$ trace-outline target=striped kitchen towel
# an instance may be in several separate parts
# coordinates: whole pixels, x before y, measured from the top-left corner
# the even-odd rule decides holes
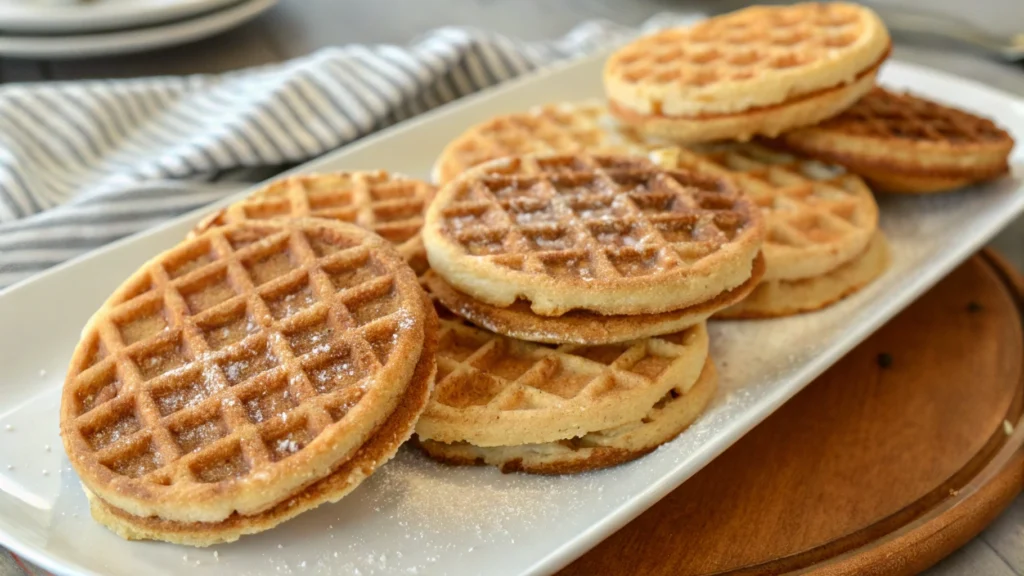
[[[217,75],[14,85],[0,86],[0,290],[60,262],[213,201],[239,189],[239,185],[222,182],[225,171],[255,167],[277,167],[306,161],[376,130],[552,62],[581,55],[624,41],[643,31],[689,23],[699,17],[664,14],[654,18],[637,30],[605,22],[585,22],[557,41],[528,43],[493,33],[467,28],[441,28],[406,46],[379,45],[330,48],[282,64]]]

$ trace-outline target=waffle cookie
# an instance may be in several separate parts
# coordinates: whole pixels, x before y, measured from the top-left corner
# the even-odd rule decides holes
[[[401,445],[411,437],[416,420],[427,404],[437,366],[432,360],[437,347],[436,316],[429,316],[426,332],[428,336],[408,389],[396,409],[354,456],[326,477],[277,505],[255,515],[245,516],[236,513],[219,522],[181,522],[152,517],[137,517],[113,507],[86,490],[92,515],[99,522],[118,535],[129,540],[160,540],[179,544],[203,547],[236,540],[241,536],[265,531],[321,504],[337,502],[357,487],[371,474],[395,455]]]
[[[890,37],[882,21],[868,8],[846,3],[809,3],[790,6],[757,6],[712,18],[685,29],[669,29],[639,39],[614,52],[607,60],[602,77],[612,112],[621,120],[643,132],[688,143],[730,139],[745,140],[757,134],[773,136],[794,128],[815,124],[846,109],[872,88],[879,67],[890,51]]]
[[[779,140],[785,147],[827,161],[843,165],[867,179],[876,190],[903,193],[928,193],[945,191],[1001,176],[1009,171],[1007,160],[1014,144],[1009,134],[989,120],[906,93],[896,93],[877,87],[848,110],[822,124],[785,134]]]
[[[796,280],[771,280],[763,282],[744,300],[715,314],[715,318],[766,318],[792,315],[817,310],[828,306],[859,290],[883,274],[890,264],[890,255],[887,242],[881,232],[876,232],[863,253],[837,268],[820,276]]]
[[[434,363],[430,347],[434,312],[411,270],[391,245],[359,227],[327,219],[242,221],[213,228],[152,259],[122,285],[86,326],[69,368],[61,402],[61,431],[68,457],[93,500],[97,517],[125,536],[171,539],[195,526],[254,523],[205,540],[202,528],[179,541],[196,544],[213,543],[269,527],[291,515],[270,512],[339,470],[349,470],[345,482],[355,484],[386,458],[390,444],[416,418],[398,409],[422,404],[424,372],[432,374]],[[342,493],[339,489],[301,500],[309,507]],[[159,521],[178,526],[173,531],[160,528]],[[372,460],[352,460],[360,454],[373,454]],[[367,443],[389,429],[379,444]]]
[[[612,345],[592,346],[568,345],[554,347],[507,338],[472,325],[442,310],[438,354],[438,372],[436,390],[416,429],[419,438],[450,443],[464,441],[480,446],[505,446],[559,441],[641,420],[658,400],[678,386],[688,390],[697,379],[708,353],[708,335],[703,323],[674,334]]]
[[[724,180],[701,177],[688,171],[663,169],[640,157],[577,154],[512,157],[486,163],[466,172],[440,190],[426,215],[423,237],[431,268],[453,288],[479,301],[498,307],[509,307],[519,300],[527,301],[533,314],[558,317],[572,310],[585,310],[604,315],[656,314],[697,305],[744,284],[750,278],[763,235],[760,210]]]
[[[432,177],[438,186],[448,183],[464,171],[479,164],[502,157],[532,154],[569,153],[580,152],[611,154],[644,154],[652,145],[633,129],[616,121],[602,102],[596,101],[554,103],[535,107],[527,111],[500,115],[472,127],[448,144],[444,149],[435,164]]]
[[[659,400],[642,419],[612,428],[588,433],[572,439],[543,443],[512,446],[478,447],[466,442],[446,443],[418,438],[417,445],[432,458],[451,465],[492,465],[507,473],[519,471],[538,474],[561,474],[576,473],[614,466],[640,457],[676,437],[699,417],[713,398],[717,385],[717,376],[713,363],[707,358],[697,381],[688,389],[674,388]]]
[[[425,252],[419,235],[424,210],[433,197],[435,190],[431,184],[402,175],[378,171],[354,171],[294,176],[274,181],[243,199],[203,219],[193,230],[191,235],[198,235],[213,227],[249,220],[263,220],[275,218],[295,218],[309,216],[353,223],[373,231],[396,246],[398,250],[419,273],[426,269]]]

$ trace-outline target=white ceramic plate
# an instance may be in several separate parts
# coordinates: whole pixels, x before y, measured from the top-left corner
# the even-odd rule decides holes
[[[677,439],[634,463],[595,473],[553,478],[502,474],[491,468],[451,468],[434,464],[408,448],[343,501],[306,514],[271,531],[210,549],[198,550],[158,543],[127,543],[92,522],[77,479],[62,452],[58,432],[58,404],[64,370],[84,322],[109,293],[143,261],[176,243],[202,215],[192,214],[59,267],[0,294],[0,543],[52,571],[80,574],[355,574],[532,574],[552,572],[589,549],[695,473],[978,248],[1024,209],[1024,149],[1013,155],[1014,176],[980,188],[934,197],[881,198],[882,226],[893,245],[893,268],[868,288],[824,312],[779,320],[713,324],[713,356],[721,371],[721,390],[707,413]],[[600,96],[601,57],[594,57],[488,91],[394,128],[298,169],[302,172],[381,167],[425,177],[442,146],[469,125],[490,116],[544,102]],[[882,81],[998,118],[1019,140],[1024,140],[1024,101],[945,74],[893,61],[883,70]]]
[[[117,31],[87,34],[44,36],[0,34],[0,56],[43,59],[74,59],[132,53],[172,46],[194,41],[220,33],[248,21],[274,6],[278,0],[246,0],[225,8],[189,19],[175,21],[165,24]]]
[[[240,0],[0,0],[0,30],[10,32],[59,33],[78,33],[91,31],[120,29],[181,19],[221,8]]]

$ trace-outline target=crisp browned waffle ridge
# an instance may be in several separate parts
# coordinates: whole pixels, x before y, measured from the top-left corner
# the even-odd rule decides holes
[[[434,313],[413,272],[389,243],[357,226],[321,219],[298,218],[239,222],[215,227],[152,259],[126,281],[87,325],[71,362],[62,397],[61,430],[68,457],[101,514],[96,518],[120,524],[119,534],[206,545],[272,526],[290,515],[259,516],[342,468],[362,451],[376,456],[351,468],[345,483],[356,484],[387,458],[396,435],[371,449],[367,443],[387,425],[395,433],[410,431],[433,377]],[[237,527],[224,533],[183,530],[180,526],[233,522]],[[341,494],[340,489],[303,497],[307,508]],[[177,525],[176,530],[140,529],[147,517]],[[406,418],[389,419],[406,405]]]
[[[433,197],[435,188],[428,183],[406,176],[381,170],[368,170],[299,175],[276,180],[250,194],[243,199],[203,219],[191,233],[196,236],[213,227],[248,220],[260,220],[280,218],[316,217],[353,223],[372,231],[394,244],[402,255],[419,271],[426,269],[425,255],[419,234],[423,213]]]
[[[730,139],[744,140],[758,134],[772,136],[800,126],[813,125],[844,110],[873,87],[878,68],[889,52],[890,41],[887,29],[875,13],[866,7],[839,2],[798,4],[790,6],[756,6],[708,19],[688,28],[666,30],[638,39],[610,55],[604,69],[604,84],[612,112],[624,122],[648,134],[690,143]]]
[[[533,314],[556,317],[576,309],[606,314],[654,314],[697,305],[745,283],[751,275],[764,233],[759,209],[726,181],[698,176],[689,171],[664,169],[641,157],[578,154],[512,157],[478,165],[441,189],[428,211],[422,235],[432,270],[455,289],[487,304],[506,308],[519,300],[528,301]]]
[[[849,109],[822,124],[787,133],[780,138],[780,143],[793,150],[844,166],[866,178],[877,191],[915,193],[943,192],[1001,176],[1009,170],[1007,160],[1015,142],[1007,132],[988,119],[907,93],[899,93],[876,87]]]

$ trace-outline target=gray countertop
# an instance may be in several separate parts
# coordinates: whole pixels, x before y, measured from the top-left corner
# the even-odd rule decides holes
[[[428,3],[405,0],[282,0],[278,6],[256,20],[220,36],[186,46],[138,55],[68,62],[0,59],[0,78],[2,82],[217,72],[278,61],[305,54],[320,47],[350,43],[404,43],[434,27],[455,24],[486,28],[527,39],[558,37],[583,20],[601,18],[632,26],[661,11],[722,12],[748,3],[731,0],[680,2],[665,0],[565,0],[558,2],[539,0],[436,0]],[[1024,495],[1020,498],[982,534],[928,572],[935,575],[972,574],[1024,576]],[[897,37],[893,57],[939,68],[1024,96],[1024,67],[998,63],[951,46]],[[951,14],[998,34],[1024,33],[1024,0],[903,0],[903,5],[916,5]],[[993,242],[1019,269],[1024,269],[1024,218],[1013,224]]]

